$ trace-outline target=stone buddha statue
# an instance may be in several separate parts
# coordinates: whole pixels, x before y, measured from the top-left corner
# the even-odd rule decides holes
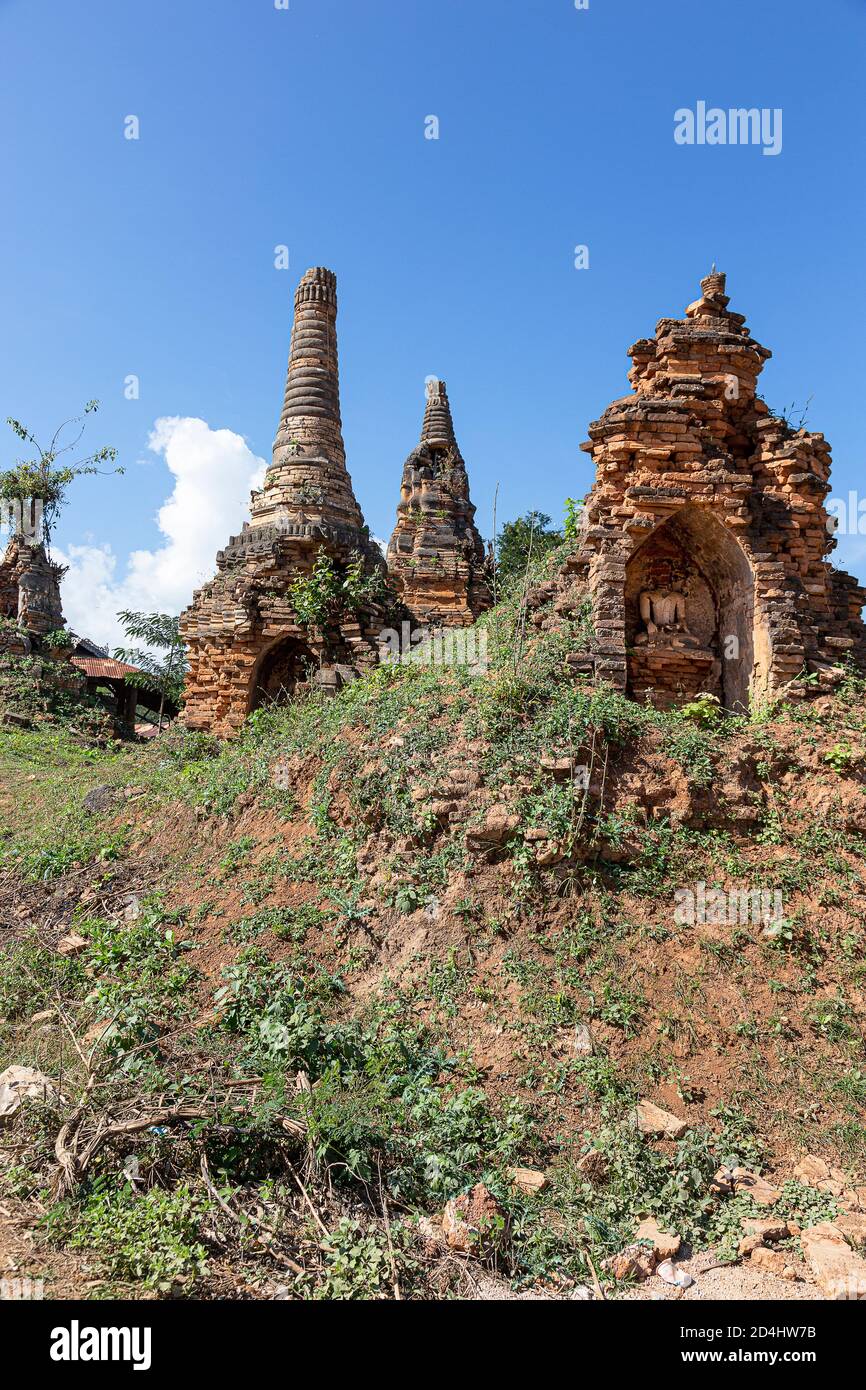
[[[671,580],[656,587],[642,590],[639,596],[639,614],[645,629],[635,635],[635,645],[668,645],[678,647],[701,647],[701,641],[689,631],[686,618],[686,595],[681,589],[675,588]]]

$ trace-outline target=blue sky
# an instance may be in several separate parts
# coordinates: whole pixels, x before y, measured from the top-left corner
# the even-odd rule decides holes
[[[108,637],[114,604],[179,605],[243,516],[254,460],[269,458],[284,380],[294,284],[310,264],[337,271],[344,431],[354,488],[373,532],[386,537],[393,526],[402,462],[419,435],[426,375],[445,377],[482,531],[489,535],[496,482],[501,520],[535,506],[561,519],[565,496],[583,496],[593,477],[579,445],[591,420],[628,388],[626,348],[665,315],[680,315],[713,260],[727,273],[732,304],[774,354],[763,375],[763,394],[774,409],[811,399],[808,422],[834,445],[834,493],[862,488],[863,153],[865,0],[725,0],[593,0],[581,11],[569,0],[291,0],[287,11],[268,0],[0,1],[0,171],[6,196],[0,227],[0,408],[44,434],[94,396],[103,404],[86,438],[117,445],[126,476],[79,482],[56,536],[60,552],[73,559],[66,614]],[[697,104],[783,109],[783,147],[774,157],[753,146],[677,146],[673,112]],[[835,558],[866,579],[866,536],[843,538]],[[156,451],[147,447],[156,420],[204,421],[159,428]],[[274,269],[274,246],[289,246],[290,270]],[[125,116],[140,118],[140,140],[124,140]],[[589,246],[589,270],[574,269],[575,244]],[[439,140],[424,139],[426,116],[439,117]],[[139,377],[139,400],[124,399],[125,378]],[[17,456],[11,432],[1,461]]]

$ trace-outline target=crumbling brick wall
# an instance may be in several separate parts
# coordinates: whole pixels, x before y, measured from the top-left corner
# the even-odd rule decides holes
[[[17,533],[11,537],[0,565],[0,617],[16,622],[24,634],[39,637],[62,627],[64,623],[60,591],[60,582],[63,572],[62,567],[50,561],[43,543]]]

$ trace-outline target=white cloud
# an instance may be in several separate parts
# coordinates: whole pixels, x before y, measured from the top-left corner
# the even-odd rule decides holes
[[[215,556],[246,519],[250,490],[261,486],[266,463],[252,453],[241,436],[227,429],[211,429],[204,420],[186,417],[158,418],[148,440],[148,449],[161,456],[174,478],[174,490],[157,512],[157,524],[166,541],[155,550],[134,550],[123,567],[109,544],[68,544],[64,550],[54,549],[54,558],[70,567],[62,586],[64,616],[72,629],[112,648],[125,640],[116,614],[121,610],[178,613],[190,603],[193,590],[215,574]]]
[[[858,576],[861,582],[866,564],[866,536],[860,535],[837,536],[838,543],[837,549],[831,553],[829,557],[830,563],[837,567],[848,571]]]

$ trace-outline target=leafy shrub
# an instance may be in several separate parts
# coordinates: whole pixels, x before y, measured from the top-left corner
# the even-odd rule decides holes
[[[90,940],[88,962],[98,980],[89,998],[99,1018],[112,1018],[111,1030],[104,1035],[105,1045],[114,1051],[124,1051],[155,1039],[168,1019],[180,1017],[191,1010],[189,987],[196,973],[192,966],[180,961],[183,954],[192,949],[193,942],[177,940],[174,930],[179,914],[167,914],[156,898],[143,903],[140,919],[132,923],[93,919],[85,920],[80,927]],[[142,1064],[142,1057],[138,1054],[123,1066],[133,1070]]]
[[[496,540],[497,581],[506,589],[517,582],[522,581],[531,558],[538,559],[554,550],[563,541],[562,533],[551,528],[551,517],[538,511],[530,511],[523,516],[504,524]]]
[[[351,1032],[331,1027],[326,1023],[322,1000],[340,992],[341,986],[337,979],[323,973],[306,978],[283,963],[271,963],[261,950],[253,947],[241,952],[237,963],[223,970],[224,985],[215,993],[214,1002],[220,1014],[220,1026],[243,1038],[241,1055],[251,1065],[269,1068],[275,1065],[301,1067],[316,1075],[327,1065],[329,1048],[341,1056],[340,1041],[344,1041],[347,1053],[354,1054],[355,1046]]]
[[[96,1249],[110,1274],[121,1279],[136,1279],[146,1287],[168,1293],[176,1283],[190,1284],[207,1271],[207,1250],[200,1237],[200,1223],[206,1209],[204,1201],[183,1184],[170,1192],[155,1188],[140,1196],[128,1184],[119,1192],[110,1190],[103,1180],[97,1180],[80,1205],[67,1201],[52,1208],[42,1221],[51,1240],[74,1249]]]
[[[344,1216],[329,1238],[325,1251],[325,1268],[323,1280],[314,1286],[313,1297],[317,1300],[365,1300],[382,1298],[388,1281],[389,1261],[386,1244],[380,1233],[363,1227],[359,1221]]]
[[[853,764],[859,761],[860,755],[854,751],[848,742],[837,742],[824,755],[824,761],[834,769],[838,774],[842,775],[849,771]]]
[[[690,721],[702,727],[711,727],[718,722],[722,714],[721,704],[718,696],[708,693],[701,693],[692,700],[682,705],[679,709],[678,714],[681,719]]]
[[[323,550],[319,550],[312,573],[295,580],[290,587],[289,595],[298,623],[305,628],[323,628],[343,614],[357,612],[369,604],[383,601],[387,597],[382,572],[367,567],[359,555],[344,568],[338,568],[333,559]]]
[[[61,628],[52,630],[46,634],[42,640],[45,647],[52,650],[67,650],[71,648],[75,645],[75,639],[72,633],[67,629]]]

